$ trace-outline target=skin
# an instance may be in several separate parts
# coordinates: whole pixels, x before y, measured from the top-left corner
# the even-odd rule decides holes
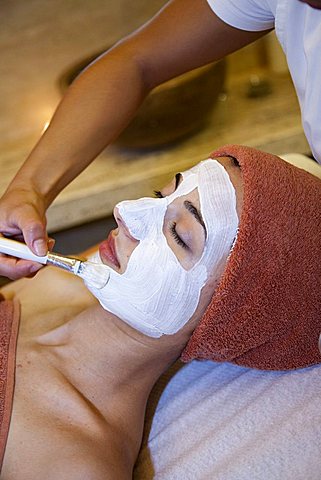
[[[163,230],[165,236],[168,244],[183,267],[187,270],[194,266],[201,257],[205,244],[205,233],[203,227],[197,222],[192,220],[192,215],[184,206],[185,201],[191,202],[200,212],[200,203],[197,188],[187,195],[179,197],[168,206],[165,216]],[[126,269],[128,260],[132,252],[139,242],[131,236],[116,206],[114,213],[114,217],[119,227],[110,233],[116,247],[117,252],[125,253],[126,262],[120,261],[116,268],[119,273],[123,273]],[[167,196],[175,190],[175,180],[173,180],[170,185],[164,188],[160,195]],[[179,236],[180,242],[184,242],[187,248],[183,248],[174,237],[171,231],[171,225],[175,224],[175,230]],[[106,255],[104,255],[105,251],[103,243],[100,248],[102,259],[106,258],[105,264],[109,264],[108,259],[108,250]]]
[[[132,478],[133,467],[140,448],[146,404],[151,388],[162,373],[177,359],[206,308],[219,280],[221,270],[212,273],[202,291],[199,304],[193,316],[181,331],[176,334],[155,339],[144,336],[101,307],[79,278],[51,267],[45,267],[32,280],[21,279],[3,288],[1,293],[7,298],[19,300],[21,307],[21,320],[18,338],[16,364],[16,379],[11,422],[1,477],[5,480],[31,480],[42,478],[53,480],[65,478],[69,480],[84,478],[88,480],[123,480]],[[125,226],[116,215],[118,227],[114,232],[118,267],[111,258],[103,260],[115,269],[125,269],[135,245],[135,240],[129,236]],[[242,180],[240,170],[228,159],[221,159],[222,163],[227,170],[236,189],[238,212],[242,207]],[[192,215],[186,218],[181,205],[177,204],[171,213],[180,225],[182,236],[185,226],[193,232],[195,219]],[[174,188],[172,184],[161,191],[165,196]],[[179,244],[172,246],[178,256]],[[191,199],[198,200],[193,191]],[[163,226],[166,232],[166,219]]]
[[[126,126],[145,97],[152,88],[167,80],[190,70],[221,58],[261,37],[267,32],[248,32],[231,27],[220,20],[212,11],[205,0],[172,0],[153,19],[102,56],[74,82],[58,107],[49,126],[8,188],[0,202],[0,232],[23,239],[32,250],[40,255],[45,255],[48,247],[45,214],[48,207],[61,190],[85,168]],[[0,274],[15,279],[32,273],[41,267],[36,263],[2,257]]]

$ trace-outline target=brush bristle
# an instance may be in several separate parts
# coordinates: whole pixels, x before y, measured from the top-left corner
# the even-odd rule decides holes
[[[102,264],[94,263],[88,261],[82,262],[81,266],[76,274],[81,277],[89,287],[94,287],[92,288],[100,289],[104,287],[108,283],[110,276],[110,270],[108,266]]]

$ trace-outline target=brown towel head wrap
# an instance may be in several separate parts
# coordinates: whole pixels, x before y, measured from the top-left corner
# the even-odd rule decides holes
[[[211,154],[212,158],[231,156],[237,160],[242,171],[244,192],[243,206],[237,239],[223,274],[209,306],[189,341],[181,357],[184,362],[194,359],[210,359],[216,361],[227,361],[254,368],[283,370],[303,367],[321,362],[321,355],[318,349],[318,339],[321,332],[321,180],[306,172],[289,164],[278,157],[245,146],[226,146]]]

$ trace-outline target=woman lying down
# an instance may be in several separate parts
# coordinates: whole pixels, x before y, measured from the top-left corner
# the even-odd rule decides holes
[[[88,290],[81,279],[53,267],[45,267],[32,279],[19,280],[3,287],[1,307],[2,349],[1,360],[2,404],[0,409],[3,464],[1,478],[8,480],[64,479],[109,480],[130,479],[141,444],[145,407],[151,389],[161,374],[179,357],[186,362],[195,359],[226,361],[259,369],[293,369],[319,363],[318,337],[321,331],[321,181],[276,157],[245,147],[229,146],[219,150],[190,170],[179,174],[153,198],[122,202],[115,207],[114,214],[118,226],[100,246],[92,258],[113,268],[109,283],[101,290]]]

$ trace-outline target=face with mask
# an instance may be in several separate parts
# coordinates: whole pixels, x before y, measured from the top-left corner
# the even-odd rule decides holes
[[[156,195],[160,198],[144,198],[137,200],[120,202],[116,207],[114,213],[118,226],[100,246],[99,250],[90,260],[104,263],[113,268],[108,284],[101,290],[90,289],[100,302],[102,306],[142,333],[151,337],[174,334],[186,324],[197,308],[201,291],[211,272],[217,268],[228,255],[231,249],[237,233],[238,222],[235,191],[228,174],[222,165],[215,160],[210,159],[202,162],[195,167],[176,176],[175,181]]]

